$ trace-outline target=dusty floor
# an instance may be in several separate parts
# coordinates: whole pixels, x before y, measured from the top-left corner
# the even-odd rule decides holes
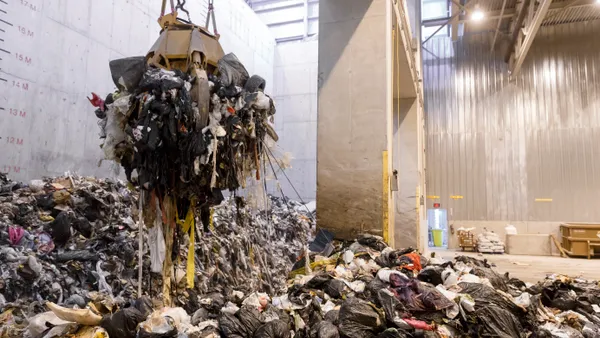
[[[496,264],[496,270],[500,273],[509,272],[510,276],[518,278],[524,281],[534,283],[545,278],[547,274],[558,273],[568,275],[573,277],[580,276],[589,279],[600,280],[600,260],[596,259],[588,260],[584,258],[567,258],[544,256],[538,256],[483,254],[450,250],[445,250],[433,249],[437,257],[450,259],[456,255],[466,255],[488,259],[488,261]]]

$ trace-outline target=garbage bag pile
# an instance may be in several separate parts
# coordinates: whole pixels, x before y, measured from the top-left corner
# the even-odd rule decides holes
[[[22,317],[22,310],[12,307],[0,314],[3,333],[8,337],[58,337],[74,333],[78,337],[257,337],[280,338],[303,337],[330,338],[461,337],[598,337],[600,333],[600,291],[596,282],[553,275],[536,284],[528,284],[507,275],[499,275],[487,261],[461,255],[450,261],[433,258],[427,259],[411,249],[397,250],[387,247],[380,237],[364,235],[354,242],[334,242],[329,235],[319,237],[320,233],[308,252],[295,263],[288,282],[287,290],[276,294],[240,291],[240,287],[226,288],[211,293],[190,295],[185,305],[165,305],[147,296],[116,303],[98,296],[86,298],[85,308],[66,303],[62,305],[48,302],[44,311],[29,317]]]
[[[103,141],[102,147],[106,158],[120,163],[125,170],[128,181],[147,190],[171,195],[180,200],[197,199],[198,203],[219,204],[222,199],[221,190],[228,189],[232,191],[242,187],[253,171],[260,172],[259,160],[264,154],[263,143],[268,134],[276,141],[277,137],[271,124],[275,109],[273,100],[264,93],[265,80],[256,75],[250,77],[246,69],[234,54],[227,54],[218,61],[218,72],[207,74],[206,88],[200,89],[205,80],[178,70],[171,71],[146,65],[145,57],[135,57],[111,61],[111,72],[118,90],[110,94],[103,100],[95,93],[89,101],[95,106]]]
[[[98,319],[109,335],[114,327],[129,327],[130,332],[138,332],[138,324],[147,319],[151,322],[146,337],[162,337],[152,330],[172,329],[171,315],[149,318],[152,309],[165,310],[161,274],[153,273],[151,267],[149,232],[144,231],[142,293],[153,302],[135,311],[141,305],[138,290],[138,197],[124,182],[86,177],[71,176],[32,181],[27,184],[13,182],[0,173],[0,337],[21,337],[28,331],[31,337],[64,337],[67,333],[82,330],[91,334],[98,331]],[[186,280],[189,239],[186,234],[170,255],[174,261],[169,306],[181,306],[186,317],[195,314],[201,306],[207,312],[227,306],[228,299],[222,295],[234,294],[240,298],[255,292],[281,293],[286,287],[288,272],[305,246],[314,226],[308,212],[304,212],[299,203],[272,197],[268,211],[257,211],[249,208],[240,197],[228,199],[214,209],[209,235],[198,231],[194,251],[194,288],[189,288]],[[85,313],[51,314],[53,310],[87,309]],[[113,337],[128,336],[118,332]]]
[[[477,236],[477,250],[482,253],[504,253],[505,249],[505,244],[495,232],[489,231],[485,230],[485,231]]]
[[[242,198],[231,198],[215,209],[210,236],[203,236],[195,245],[195,287],[189,288],[186,282],[186,242],[176,243],[177,255],[173,256],[172,297],[168,303],[161,294],[160,275],[151,273],[151,258],[144,259],[143,296],[136,293],[137,243],[136,196],[122,183],[90,178],[69,177],[33,181],[26,185],[12,182],[0,175],[0,337],[202,337],[336,338],[457,337],[600,337],[600,289],[597,282],[553,274],[534,285],[495,271],[487,261],[460,255],[450,261],[425,257],[412,249],[389,248],[380,237],[365,234],[354,241],[335,242],[333,235],[323,230],[307,245],[311,223],[298,204],[272,198],[270,212],[256,212],[247,207]],[[144,241],[143,249],[147,254],[149,241]]]

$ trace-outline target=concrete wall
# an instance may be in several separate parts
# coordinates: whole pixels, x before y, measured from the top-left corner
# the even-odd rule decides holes
[[[396,132],[394,134],[394,142],[393,167],[398,173],[398,191],[394,192],[395,198],[394,210],[395,214],[394,224],[395,230],[395,245],[400,248],[417,247],[417,219],[418,217],[416,205],[417,201],[417,187],[419,186],[418,145],[418,99],[396,99],[394,102],[394,124]]]
[[[77,0],[55,1],[30,0],[26,2],[16,1],[0,2],[0,17],[12,25],[0,23],[0,48],[8,52],[0,51],[0,111],[0,170],[19,180],[26,180],[46,175],[57,175],[67,171],[73,171],[86,175],[111,176],[108,162],[99,169],[97,165],[102,156],[99,146],[97,120],[86,97],[92,90],[104,96],[114,88],[108,69],[108,61],[127,56],[145,54],[158,35],[159,27],[156,22],[161,2],[150,0]],[[216,4],[217,22],[225,52],[235,52],[251,73],[258,73],[267,80],[267,91],[273,86],[273,66],[275,42],[268,29],[242,0],[219,0]],[[206,11],[206,0],[187,3],[193,20],[203,24]]]
[[[383,151],[390,149],[391,137],[388,133],[391,123],[392,114],[386,115],[388,107],[388,88],[386,56],[387,39],[386,30],[386,0],[321,0],[319,18],[319,99],[318,132],[317,213],[319,227],[330,229],[339,237],[353,238],[357,233],[368,232],[382,235],[383,215],[383,204],[382,169]]]
[[[313,41],[293,42],[277,45],[275,52],[275,87],[274,92],[277,109],[275,124],[276,130],[280,137],[278,145],[282,152],[290,152],[293,158],[291,164],[292,168],[285,171],[303,200],[314,200],[316,196],[316,164],[317,134],[317,97],[318,67],[318,40]],[[285,178],[279,177],[283,192],[290,198],[297,199],[297,196]]]

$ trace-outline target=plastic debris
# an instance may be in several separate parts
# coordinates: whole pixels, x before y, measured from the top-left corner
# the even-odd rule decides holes
[[[73,177],[73,184],[59,183],[69,191],[70,201],[58,208],[46,199],[56,188],[52,179],[47,179],[39,191],[12,183],[0,176],[10,188],[1,198],[0,236],[0,331],[0,337],[9,337],[140,337],[328,338],[467,337],[600,337],[600,289],[597,282],[553,274],[536,284],[528,284],[496,271],[487,261],[467,256],[457,256],[451,261],[423,259],[414,249],[391,249],[377,236],[361,236],[356,241],[340,242],[326,236],[315,236],[311,244],[313,225],[301,204],[270,197],[270,210],[259,211],[250,208],[238,197],[227,199],[214,210],[210,236],[199,236],[194,246],[194,286],[187,287],[186,269],[190,235],[174,245],[178,250],[163,254],[173,262],[171,302],[164,304],[162,279],[152,272],[151,240],[138,247],[139,227],[131,227],[130,219],[137,223],[137,193],[126,190],[123,182]],[[48,250],[55,219],[71,221],[69,238],[52,250]],[[137,294],[137,259],[140,248],[147,258],[143,263],[143,297]],[[91,225],[90,237],[86,237],[75,223],[78,218],[85,218]],[[24,229],[23,237],[14,245],[9,235],[11,227]],[[152,236],[152,231],[142,229],[144,236]]]

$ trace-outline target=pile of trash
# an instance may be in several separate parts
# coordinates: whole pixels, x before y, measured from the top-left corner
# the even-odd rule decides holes
[[[487,261],[467,256],[458,256],[449,261],[433,257],[428,259],[412,249],[389,248],[380,237],[365,234],[354,241],[335,241],[331,233],[321,229],[308,245],[312,223],[300,204],[272,198],[270,209],[258,212],[247,207],[244,199],[233,197],[214,210],[210,236],[203,234],[194,245],[194,285],[191,289],[187,283],[189,239],[175,244],[169,256],[174,260],[170,297],[164,297],[160,275],[152,272],[152,258],[142,260],[142,294],[138,293],[138,224],[135,195],[123,183],[71,176],[19,184],[0,176],[0,337],[54,337],[103,338],[165,337],[190,338],[223,337],[314,338],[491,337],[600,337],[600,290],[598,282],[552,274],[535,285],[497,273]],[[151,240],[142,240],[142,256],[147,257]]]
[[[485,231],[477,236],[477,250],[481,253],[505,253],[505,245],[498,235],[492,231],[484,230]]]
[[[134,57],[110,61],[110,67],[117,91],[108,95],[103,101],[95,92],[89,101],[95,106],[103,141],[102,147],[106,158],[121,164],[129,182],[147,191],[157,191],[188,202],[195,198],[199,204],[218,205],[223,199],[221,190],[237,190],[255,172],[258,179],[261,169],[260,159],[266,156],[265,141],[278,139],[271,124],[275,110],[274,101],[264,93],[265,80],[258,75],[250,76],[243,65],[234,54],[227,54],[218,61],[218,69],[213,73],[205,74],[206,79],[190,75],[179,70],[169,70],[147,65],[145,57]]]
[[[130,307],[139,303],[139,239],[138,194],[123,182],[97,178],[72,176],[34,180],[26,184],[13,182],[0,173],[0,337],[21,337],[30,325],[42,325],[30,332],[32,337],[38,337],[37,332],[60,326],[58,335],[41,335],[45,337],[61,337],[74,327],[72,318],[58,320],[47,313],[51,303],[70,309],[83,309],[95,303],[91,313],[96,315],[110,313],[114,317],[119,310],[131,312]],[[192,269],[188,269],[190,241],[188,234],[176,238],[181,238],[166,255],[173,260],[173,272],[167,276],[171,281],[168,298],[163,293],[163,275],[152,272],[151,232],[142,231],[142,294],[163,306],[184,307],[183,313],[195,313],[200,305],[220,310],[226,303],[224,296],[233,292],[239,297],[257,292],[280,293],[286,290],[287,274],[304,249],[314,227],[310,212],[305,212],[300,203],[271,197],[269,210],[257,211],[246,205],[244,198],[228,198],[219,206],[213,209],[209,232],[196,231]],[[193,288],[188,287],[187,271],[193,271]]]

